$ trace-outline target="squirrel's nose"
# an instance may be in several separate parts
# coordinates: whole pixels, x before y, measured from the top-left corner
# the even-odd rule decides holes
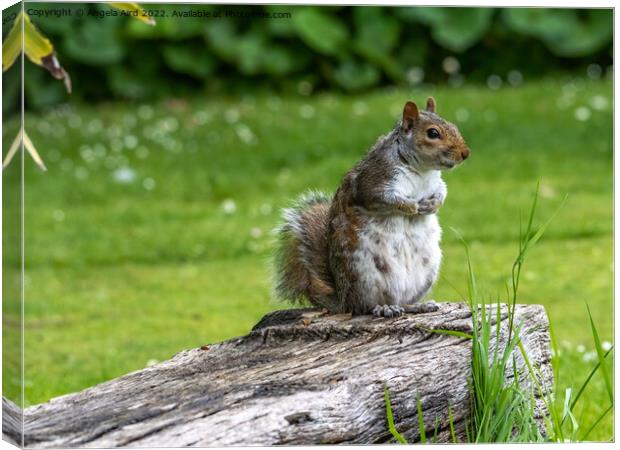
[[[467,159],[470,154],[470,150],[468,148],[464,148],[461,152],[461,155],[463,160]]]

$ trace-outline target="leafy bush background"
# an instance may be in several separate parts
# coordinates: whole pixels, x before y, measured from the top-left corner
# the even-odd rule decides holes
[[[455,56],[460,64],[460,74],[465,80],[482,81],[492,73],[504,77],[511,70],[517,69],[526,77],[541,76],[552,71],[576,69],[592,63],[608,66],[612,61],[612,9],[468,8],[308,6],[273,5],[269,6],[183,5],[142,4],[146,9],[166,11],[168,17],[157,19],[157,26],[152,27],[126,17],[50,17],[33,17],[33,21],[55,43],[60,60],[74,80],[74,98],[90,101],[115,98],[140,99],[174,95],[194,95],[199,91],[229,93],[260,89],[276,89],[281,92],[296,91],[303,80],[307,90],[333,89],[348,92],[357,92],[386,84],[407,85],[417,81],[408,76],[413,68],[423,68],[425,82],[447,82],[448,74],[441,68],[444,57]],[[25,78],[28,107],[39,108],[66,100],[63,85],[28,63]],[[173,11],[291,12],[291,19],[171,17]],[[4,105],[14,104],[19,91],[19,72],[15,68],[4,75],[5,88]],[[111,10],[108,4],[59,4],[31,3],[26,6],[40,9],[63,8],[87,8],[92,12]],[[8,32],[9,26],[4,25],[3,34]]]

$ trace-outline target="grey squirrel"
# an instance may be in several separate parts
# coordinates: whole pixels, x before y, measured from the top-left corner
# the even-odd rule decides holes
[[[429,96],[425,110],[420,111],[414,102],[405,103],[402,118],[390,133],[380,138],[365,156],[344,177],[333,198],[318,192],[311,192],[302,196],[294,207],[284,210],[283,222],[277,231],[279,241],[276,256],[276,293],[279,298],[297,301],[307,300],[314,306],[325,308],[334,313],[371,314],[388,317],[398,316],[404,313],[434,311],[438,306],[433,302],[419,303],[437,280],[441,258],[440,240],[441,232],[436,213],[445,201],[447,189],[440,172],[457,166],[469,156],[470,150],[455,125],[437,115],[435,100]]]

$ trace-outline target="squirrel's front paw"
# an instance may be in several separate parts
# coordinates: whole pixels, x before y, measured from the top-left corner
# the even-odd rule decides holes
[[[402,202],[404,203],[398,203],[396,206],[397,210],[398,210],[402,213],[407,216],[414,216],[418,214],[419,214],[419,204],[414,202],[408,203]]]
[[[396,305],[376,305],[372,310],[372,314],[376,317],[398,317],[404,314],[406,310],[402,306]]]
[[[439,210],[442,205],[442,201],[440,199],[433,196],[419,201],[417,211],[418,209],[418,214],[423,215],[434,214]]]
[[[403,309],[406,313],[415,314],[428,313],[435,312],[439,310],[439,306],[434,300],[430,300],[423,303],[417,303],[405,305]]]

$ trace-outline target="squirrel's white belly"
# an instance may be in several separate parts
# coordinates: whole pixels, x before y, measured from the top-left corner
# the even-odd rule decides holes
[[[365,302],[370,306],[377,304],[409,304],[419,301],[432,287],[438,276],[441,259],[440,241],[441,231],[436,214],[411,218],[402,216],[388,217],[369,217],[358,235],[358,246],[353,255],[352,263],[358,276],[359,288]]]

